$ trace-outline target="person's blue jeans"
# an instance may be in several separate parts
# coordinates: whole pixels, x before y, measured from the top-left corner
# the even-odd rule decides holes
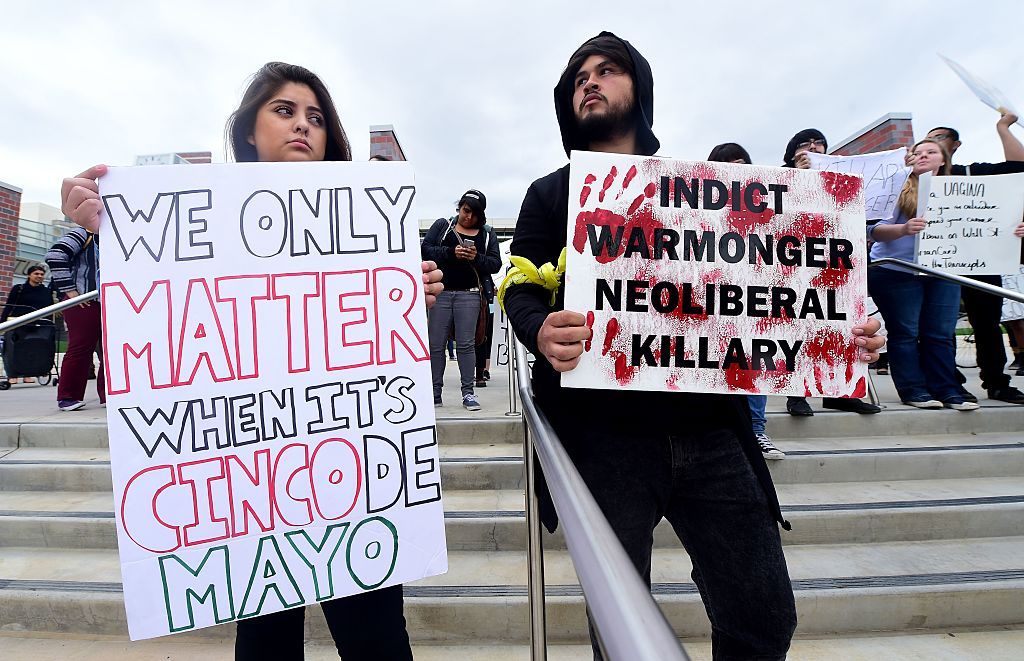
[[[868,277],[869,291],[885,321],[888,335],[887,346],[891,376],[902,402],[935,399],[945,402],[959,397],[959,384],[956,376],[954,332],[959,308],[960,286],[937,278],[916,275],[882,267],[869,268]]]
[[[766,410],[767,396],[763,395],[748,395],[747,399],[752,421],[752,430],[754,434],[761,434],[765,433],[766,425]]]
[[[768,508],[767,499],[735,434],[727,429],[672,435],[617,431],[584,422],[579,415],[552,419],[559,437],[573,440],[565,446],[582,477],[641,577],[650,585],[654,529],[663,517],[668,520],[690,557],[693,568],[691,576],[703,600],[712,628],[714,659],[784,659],[796,626],[795,601],[777,525]],[[602,658],[595,644],[595,658]]]
[[[446,364],[445,348],[450,328],[454,325],[457,360],[460,373],[461,395],[474,394],[476,356],[475,349],[475,338],[477,321],[480,310],[479,292],[462,290],[452,291],[445,290],[440,293],[428,316],[428,331],[431,359],[431,367],[434,397],[440,397],[443,387],[443,380]]]

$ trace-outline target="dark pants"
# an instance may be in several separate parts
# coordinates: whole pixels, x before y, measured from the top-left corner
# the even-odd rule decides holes
[[[650,585],[654,526],[664,517],[669,521],[693,562],[692,578],[702,597],[712,628],[714,659],[784,659],[797,624],[794,597],[777,526],[767,506],[766,498],[735,435],[729,430],[678,436],[625,434],[589,427],[585,430],[560,425],[559,436],[572,439],[570,453],[583,478],[641,576]],[[595,658],[601,657],[595,644]]]
[[[100,306],[96,301],[65,309],[63,314],[68,330],[68,347],[61,365],[57,393],[57,400],[83,400],[95,350],[101,338],[101,315]],[[102,365],[97,375],[97,391],[101,402],[105,402],[104,379]]]
[[[967,287],[961,287],[961,297],[970,323],[973,328],[978,365],[983,389],[999,389],[1009,387],[1010,377],[1004,370],[1007,363],[1007,357],[1000,325],[1003,302],[1003,298]],[[1002,287],[1002,278],[998,275],[992,276],[969,276],[974,280]]]
[[[482,344],[476,347],[476,373],[478,377],[482,375],[482,372],[485,368],[486,362],[490,357],[492,347],[494,327],[494,313],[489,313],[486,326],[486,339]]]
[[[403,612],[403,594],[401,585],[322,602],[321,606],[339,654],[344,661],[411,661],[412,655]],[[304,629],[304,608],[300,607],[238,621],[234,657],[238,661],[257,661],[261,660],[290,661],[303,659]]]
[[[959,384],[956,376],[954,334],[961,286],[928,276],[919,276],[883,267],[869,268],[868,277],[869,291],[885,321],[887,332],[887,351],[892,379],[902,401],[918,401],[930,399],[945,401],[959,398]]]

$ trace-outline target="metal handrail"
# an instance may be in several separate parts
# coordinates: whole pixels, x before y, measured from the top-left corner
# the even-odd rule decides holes
[[[0,334],[38,320],[42,318],[56,313],[68,308],[85,303],[97,298],[99,292],[95,290],[72,298],[68,299],[26,314],[0,324]]]
[[[1024,302],[1024,294],[998,286],[974,280],[963,276],[947,273],[928,267],[895,258],[879,258],[871,261],[868,267],[874,267],[885,264],[897,265],[902,268],[906,268],[924,274],[933,276],[965,286],[998,296],[1011,299],[1020,302]]]
[[[621,545],[547,419],[535,404],[525,347],[514,340],[515,352],[515,367],[521,403],[529,436],[536,439],[534,450],[543,470],[551,497],[563,528],[566,541],[600,643],[606,658],[612,661],[626,660],[683,661],[688,659],[675,634]],[[539,516],[535,510],[527,519],[539,531]],[[527,470],[527,494],[534,494],[531,471]],[[543,650],[546,640],[539,643],[532,641],[536,661],[538,647]],[[524,461],[528,468],[533,464],[533,454],[525,454]],[[536,507],[535,497],[527,497],[527,508]],[[529,552],[534,556],[541,549],[535,548]],[[546,658],[542,650],[540,659]],[[535,597],[544,600],[542,594]]]

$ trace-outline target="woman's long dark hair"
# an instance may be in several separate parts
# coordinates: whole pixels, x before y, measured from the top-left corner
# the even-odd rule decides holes
[[[247,141],[253,133],[257,112],[287,82],[305,84],[312,90],[323,113],[327,139],[324,161],[351,161],[351,149],[334,103],[327,88],[317,75],[303,67],[281,62],[268,62],[253,77],[244,93],[239,106],[228,119],[226,129],[226,139],[235,162],[258,162],[256,147]]]
[[[730,142],[717,145],[711,151],[707,159],[708,161],[717,162],[733,162],[737,160],[741,160],[746,164],[751,164],[751,159],[749,153],[739,144]]]

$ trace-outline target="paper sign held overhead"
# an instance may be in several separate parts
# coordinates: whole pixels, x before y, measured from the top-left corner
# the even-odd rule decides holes
[[[585,314],[593,332],[577,368],[561,376],[563,386],[586,388],[840,396],[865,394],[867,369],[859,359],[851,328],[863,320],[866,285],[865,231],[862,178],[839,173],[638,157],[601,153],[574,152],[571,157],[565,308]]]
[[[117,532],[129,632],[133,640],[186,631],[393,585],[447,571],[443,515],[414,199],[416,191],[410,166],[400,164],[302,163],[239,164],[113,168],[101,180],[101,286],[108,417]]]

